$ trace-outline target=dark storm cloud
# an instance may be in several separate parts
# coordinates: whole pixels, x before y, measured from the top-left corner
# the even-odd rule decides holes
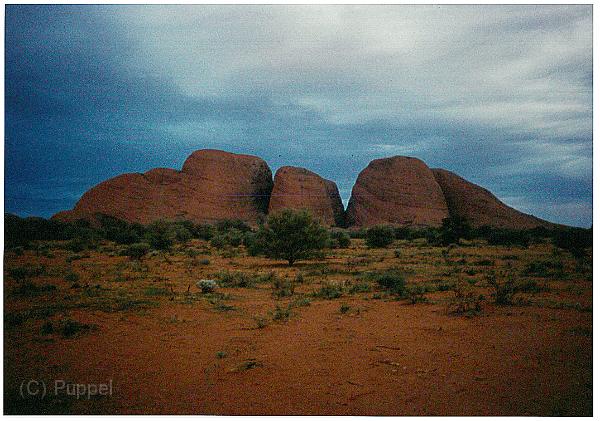
[[[278,6],[33,6],[6,6],[5,210],[46,216],[72,206],[85,189],[110,176],[162,166],[179,167],[192,150],[211,147],[263,156],[275,171],[281,165],[302,165],[336,181],[347,201],[357,174],[371,159],[400,154],[420,157],[432,167],[445,167],[489,189],[517,208],[559,222],[589,226],[592,219],[592,120],[591,7],[528,6],[436,7],[422,6]]]

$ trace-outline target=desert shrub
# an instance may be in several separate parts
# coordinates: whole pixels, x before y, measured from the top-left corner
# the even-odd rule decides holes
[[[448,310],[450,313],[471,316],[479,314],[482,310],[482,304],[485,299],[485,297],[463,282],[458,282],[451,287],[454,294],[453,300],[449,303]]]
[[[419,239],[425,239],[429,243],[434,244],[438,244],[440,235],[440,228],[429,227],[428,228],[410,229],[407,239],[413,241]]]
[[[268,322],[266,318],[259,316],[255,316],[254,319],[256,326],[257,329],[261,329],[265,328],[268,324]]]
[[[49,284],[37,284],[28,279],[26,281],[20,282],[18,286],[12,290],[12,294],[24,297],[30,297],[52,292],[55,292],[57,289],[55,285]]]
[[[75,253],[78,253],[83,251],[87,249],[89,244],[85,239],[81,238],[78,237],[71,240],[65,244],[65,249],[66,249]]]
[[[16,256],[22,256],[24,252],[24,248],[21,246],[15,246],[17,247],[12,247],[11,250]]]
[[[221,271],[214,274],[213,277],[219,281],[220,285],[224,287],[235,288],[248,288],[253,287],[257,282],[257,278],[244,272],[236,271]]]
[[[525,268],[522,273],[527,276],[547,277],[553,274],[557,274],[562,275],[564,268],[564,264],[560,261],[556,261],[547,260],[543,261],[534,261],[529,263]]]
[[[210,245],[218,249],[223,249],[227,247],[239,247],[243,242],[245,234],[239,230],[234,228],[232,228],[227,231],[222,232],[218,232],[210,239]]]
[[[488,284],[495,290],[492,294],[496,304],[503,305],[514,305],[514,296],[518,293],[528,292],[529,293],[538,293],[547,290],[547,287],[541,286],[536,282],[532,280],[522,281],[516,281],[512,273],[502,275],[504,280],[498,280],[498,274],[492,274],[488,276]]]
[[[87,324],[83,323],[70,319],[66,319],[61,322],[60,327],[60,332],[64,338],[71,338],[76,336],[81,333],[86,332],[97,329],[96,325]]]
[[[452,285],[446,281],[438,279],[439,280],[435,280],[431,281],[430,286],[429,292],[433,292],[438,291],[443,292],[448,291],[452,289]]]
[[[443,219],[439,239],[440,244],[445,245],[456,243],[459,243],[460,238],[467,239],[471,238],[471,227],[465,218],[455,216]]]
[[[303,272],[298,272],[295,277],[294,282],[297,284],[303,284],[304,282],[305,281]]]
[[[146,232],[146,238],[147,242],[153,249],[160,250],[168,250],[172,247],[174,239],[174,233],[171,224],[163,220],[159,220],[152,223],[147,227]]]
[[[349,312],[351,308],[347,303],[342,303],[340,307],[340,312],[341,314],[345,314]]]
[[[127,256],[134,260],[139,260],[147,254],[150,250],[150,245],[147,243],[135,243],[126,247],[123,252],[125,256]]]
[[[200,255],[200,251],[199,250],[194,248],[189,247],[184,250],[185,255],[191,258],[195,258]]]
[[[66,282],[73,283],[78,282],[80,279],[80,275],[77,273],[70,270],[64,275],[64,279]]]
[[[501,305],[511,305],[513,302],[513,297],[516,292],[516,288],[513,276],[507,278],[503,281],[498,281],[497,277],[494,273],[493,275],[488,276],[488,284],[495,290],[492,294],[495,303]]]
[[[258,233],[249,232],[244,234],[243,243],[249,256],[258,256],[262,254],[264,247],[261,240],[259,238]]]
[[[549,290],[547,286],[538,284],[538,282],[530,279],[531,280],[523,280],[518,284],[516,288],[518,292],[534,293],[538,293]]]
[[[474,261],[474,265],[483,266],[494,266],[494,261],[489,259],[483,259],[475,262]]]
[[[366,229],[362,228],[360,229],[355,229],[349,230],[348,235],[349,233],[350,238],[355,239],[362,239],[366,238]]]
[[[393,243],[395,239],[395,235],[394,228],[390,226],[381,225],[368,228],[366,232],[365,242],[368,247],[373,248],[383,248],[388,246]]]
[[[212,237],[210,241],[211,246],[218,249],[222,249],[226,247],[227,243],[225,236],[221,234]]]
[[[334,231],[330,233],[331,244],[332,248],[347,248],[350,246],[351,242],[350,236],[345,232],[343,231]]]
[[[302,298],[298,298],[291,303],[291,307],[306,307],[311,305],[311,302],[309,298],[305,297],[300,297]]]
[[[409,284],[405,286],[404,292],[404,296],[413,304],[426,301],[425,294],[427,290],[425,286],[420,284]]]
[[[395,227],[394,230],[394,235],[397,240],[407,240],[411,239],[411,231],[412,230],[407,227]]]
[[[353,284],[349,289],[348,292],[352,294],[370,292],[372,289],[371,284],[367,282],[361,282]]]
[[[343,295],[343,289],[341,285],[329,283],[322,286],[319,290],[315,291],[312,295],[315,297],[329,299],[329,300],[338,298]]]
[[[206,294],[207,293],[211,293],[215,291],[217,287],[217,283],[213,280],[209,280],[203,279],[205,280],[200,280],[196,282],[196,286],[200,289],[202,293]]]
[[[376,281],[379,286],[386,289],[395,294],[402,295],[404,294],[406,283],[405,278],[403,274],[396,270],[386,270],[388,271],[378,272],[368,274],[368,277]]]
[[[110,241],[113,241],[120,244],[132,244],[140,241],[144,234],[144,227],[140,224],[133,223],[133,224],[127,222],[107,215],[98,215],[96,218],[100,226],[99,230],[102,237]]]
[[[21,246],[22,247],[28,247],[32,242],[41,240],[46,241],[66,240],[71,238],[68,227],[69,224],[54,220],[50,220],[34,217],[22,218],[16,215],[9,214],[5,214],[4,219],[4,238],[5,244],[9,247]]]
[[[291,306],[283,307],[276,305],[276,306],[273,312],[272,317],[274,321],[285,321],[289,319],[291,317],[292,313]]]
[[[515,246],[528,247],[530,243],[531,239],[531,235],[527,231],[521,230],[499,229],[490,229],[490,230],[486,239],[490,245]]]
[[[217,223],[215,228],[219,232],[224,233],[230,231],[231,229],[235,229],[241,232],[247,232],[251,231],[251,227],[245,222],[240,220],[222,220]]]
[[[295,287],[294,282],[286,278],[281,278],[274,275],[271,286],[272,286],[272,295],[279,298],[293,296]]]
[[[40,334],[46,336],[44,335],[48,335],[54,333],[54,326],[52,322],[48,320],[49,321],[44,322],[41,327],[40,330]]]
[[[215,229],[212,225],[206,224],[199,224],[194,226],[193,233],[195,237],[204,240],[209,240],[213,237],[215,230]]]
[[[319,256],[319,252],[327,246],[328,236],[327,231],[320,224],[318,220],[312,218],[310,213],[303,210],[298,211],[285,209],[281,212],[269,215],[267,224],[260,227],[257,235],[255,247],[263,254],[271,258],[287,260],[290,267],[297,260],[313,258]]]
[[[193,238],[192,234],[187,228],[183,226],[180,226],[174,229],[174,237],[177,242],[185,244]]]
[[[42,265],[30,265],[28,266],[20,266],[8,269],[7,271],[9,276],[16,282],[20,282],[46,274],[47,270],[46,266]]]
[[[227,243],[231,246],[234,247],[238,247],[242,244],[243,240],[243,232],[235,228],[231,228],[225,235],[225,238]]]
[[[586,249],[593,247],[593,232],[592,228],[588,229],[578,228],[571,228],[569,229],[558,230],[554,235],[552,241],[555,246],[568,251],[576,258],[583,258],[586,254]]]

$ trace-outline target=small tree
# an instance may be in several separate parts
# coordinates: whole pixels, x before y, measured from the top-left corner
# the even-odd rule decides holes
[[[124,254],[134,260],[141,260],[150,250],[150,245],[146,243],[135,243],[130,245],[125,249]]]
[[[442,223],[440,241],[444,245],[449,245],[453,243],[459,243],[460,238],[467,239],[471,238],[471,228],[467,220],[462,217],[455,216],[443,219]]]
[[[171,225],[165,221],[161,220],[157,220],[149,225],[146,232],[146,238],[151,247],[157,250],[169,250],[173,244],[174,234]]]
[[[351,242],[350,236],[345,232],[341,231],[333,231],[330,235],[332,242],[332,247],[343,248],[347,248],[350,246]]]
[[[365,242],[368,248],[384,248],[388,246],[394,242],[395,238],[395,232],[394,227],[382,225],[369,227],[366,233],[366,237]]]
[[[305,210],[297,211],[285,209],[281,212],[268,216],[267,225],[260,226],[257,236],[256,241],[261,253],[268,257],[288,260],[290,267],[297,260],[314,257],[318,252],[326,247],[328,242],[328,234],[325,228]]]

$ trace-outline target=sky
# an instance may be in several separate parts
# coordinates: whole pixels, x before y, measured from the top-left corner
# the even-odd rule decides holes
[[[592,6],[526,5],[445,6],[441,5],[332,6],[196,5],[6,5],[5,24],[5,212],[46,217],[72,207],[85,191],[105,179],[127,172],[142,172],[155,167],[180,168],[187,156],[195,150],[209,148],[256,155],[266,160],[273,172],[283,165],[302,166],[336,182],[345,204],[358,174],[372,159],[397,155],[419,157],[432,168],[442,167],[488,189],[514,208],[559,223],[587,227],[592,224]]]

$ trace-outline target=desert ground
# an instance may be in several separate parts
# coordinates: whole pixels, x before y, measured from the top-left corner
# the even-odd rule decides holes
[[[6,251],[4,266],[4,413],[144,414],[435,415],[592,415],[592,256],[578,259],[548,243],[519,247],[488,246],[484,241],[464,241],[452,247],[431,246],[421,240],[399,240],[389,248],[368,249],[362,239],[353,239],[349,248],[328,250],[322,259],[300,261],[290,267],[283,261],[248,256],[244,248],[217,250],[205,241],[195,239],[168,252],[153,252],[138,261],[119,255],[119,245],[105,241],[95,250],[77,253],[64,249],[59,242],[48,242],[37,249]],[[33,379],[51,388],[56,380],[84,384],[112,383],[111,395],[76,398],[67,394],[23,395],[23,385]],[[413,293],[400,297],[382,288],[370,275],[390,269],[402,272]],[[490,280],[512,278],[526,286],[506,303],[499,304]],[[204,294],[195,284],[199,279],[216,279],[220,287]]]

